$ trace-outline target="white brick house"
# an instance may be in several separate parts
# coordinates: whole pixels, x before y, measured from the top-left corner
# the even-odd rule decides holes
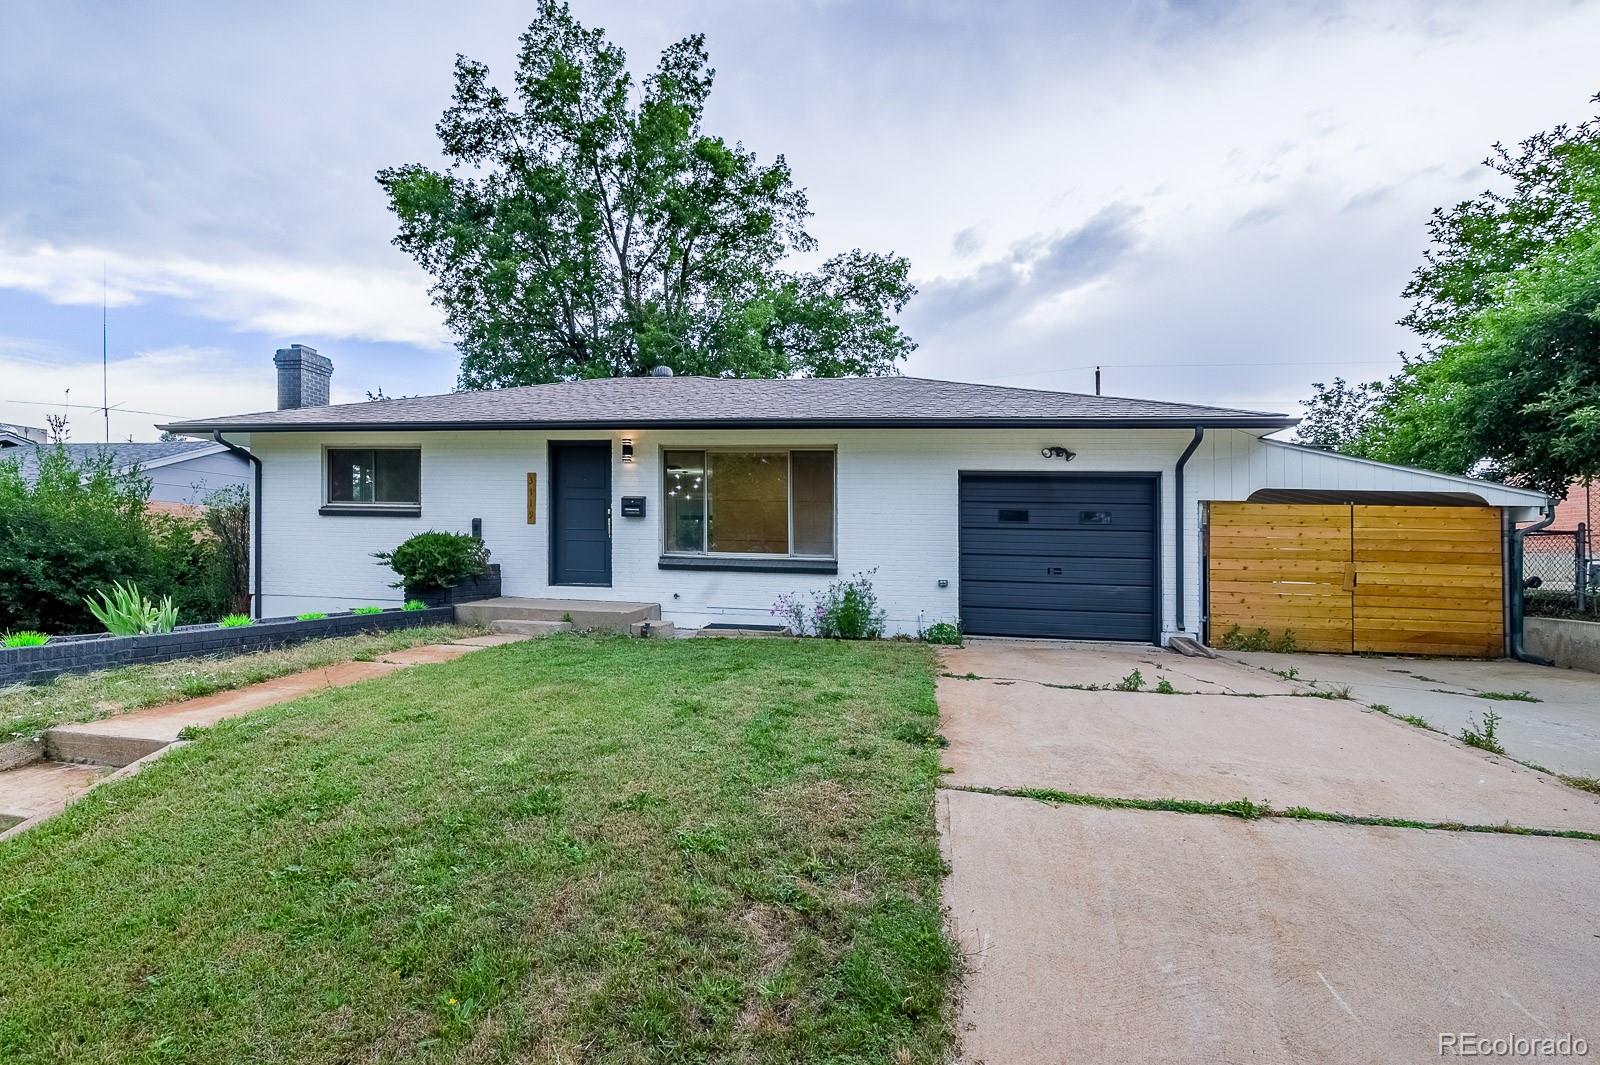
[[[869,569],[894,631],[909,634],[934,621],[959,619],[973,633],[1160,641],[1177,634],[1200,635],[1204,621],[1202,534],[1205,504],[1226,500],[1398,502],[1502,507],[1508,518],[1532,518],[1546,502],[1540,495],[1494,484],[1353,460],[1263,438],[1294,424],[1292,417],[1248,411],[914,379],[734,380],[655,376],[579,382],[210,418],[166,426],[177,433],[213,434],[259,460],[258,613],[269,616],[398,599],[392,575],[370,557],[419,531],[478,529],[502,570],[505,595],[653,602],[679,627],[718,622],[770,623],[775,598]]]

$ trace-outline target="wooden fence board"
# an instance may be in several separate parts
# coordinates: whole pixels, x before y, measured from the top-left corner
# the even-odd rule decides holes
[[[1264,627],[1275,638],[1292,631],[1296,646],[1307,650],[1498,656],[1503,646],[1501,519],[1497,509],[1483,507],[1400,507],[1211,503],[1207,543],[1211,640],[1218,644],[1233,625],[1248,634]]]

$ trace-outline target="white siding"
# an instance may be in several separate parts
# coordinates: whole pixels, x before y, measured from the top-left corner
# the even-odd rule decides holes
[[[485,541],[502,569],[505,594],[659,602],[667,619],[689,627],[713,621],[770,622],[769,608],[780,594],[821,587],[834,578],[818,574],[713,572],[658,569],[661,540],[661,451],[665,448],[747,444],[837,447],[837,543],[840,576],[876,568],[874,582],[894,632],[914,633],[919,625],[957,617],[958,610],[957,486],[960,471],[1158,472],[1161,501],[1160,567],[1164,632],[1175,632],[1173,468],[1193,433],[1187,430],[878,430],[385,433],[258,433],[248,443],[264,461],[264,615],[399,601],[392,574],[370,556],[422,530],[468,531],[472,518],[482,518]],[[1461,485],[1389,468],[1339,469],[1344,460],[1273,447],[1244,432],[1212,431],[1187,465],[1185,629],[1197,632],[1200,615],[1199,501],[1244,498],[1259,487],[1284,487],[1339,487],[1420,490],[1422,477],[1435,490],[1460,491]],[[614,500],[623,495],[647,496],[646,518],[614,518],[612,588],[565,589],[548,586],[549,479],[548,439],[612,439]],[[422,449],[422,517],[323,516],[322,448],[331,445],[419,445]],[[537,524],[525,522],[526,473],[538,474]],[[1078,453],[1071,463],[1041,457],[1040,448],[1060,444]],[[615,442],[626,435],[635,442],[636,462],[624,465]]]
[[[238,455],[224,451],[165,464],[144,470],[152,485],[150,496],[151,500],[193,504],[203,503],[208,495],[225,487],[251,484],[250,465]]]

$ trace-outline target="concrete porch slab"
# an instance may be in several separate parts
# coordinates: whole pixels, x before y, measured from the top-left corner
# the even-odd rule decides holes
[[[1563,785],[1553,778],[1390,719],[1349,701],[1281,696],[1171,695],[1063,690],[1034,684],[941,678],[938,691],[948,784],[1008,788],[1041,787],[1092,795],[1149,799],[1173,798],[1220,802],[1249,798],[1280,809],[1297,806],[1349,815],[1600,832],[1600,798]]]
[[[970,969],[961,1004],[962,1059],[970,1065],[1050,1065],[1067,1059],[1124,1063],[1223,1062],[1387,1063],[1438,1059],[1441,1032],[1531,1036],[1570,1034],[1600,1045],[1600,982],[1595,982],[1596,934],[1592,901],[1600,896],[1600,846],[1582,841],[1231,819],[1200,815],[1055,807],[1020,799],[942,791],[937,802],[941,840],[952,869],[943,896]]]

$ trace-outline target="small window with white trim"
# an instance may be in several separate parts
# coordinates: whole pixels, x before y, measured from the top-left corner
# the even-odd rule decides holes
[[[420,448],[362,448],[331,448],[327,449],[326,504],[330,507],[389,508],[415,510],[420,506]]]

